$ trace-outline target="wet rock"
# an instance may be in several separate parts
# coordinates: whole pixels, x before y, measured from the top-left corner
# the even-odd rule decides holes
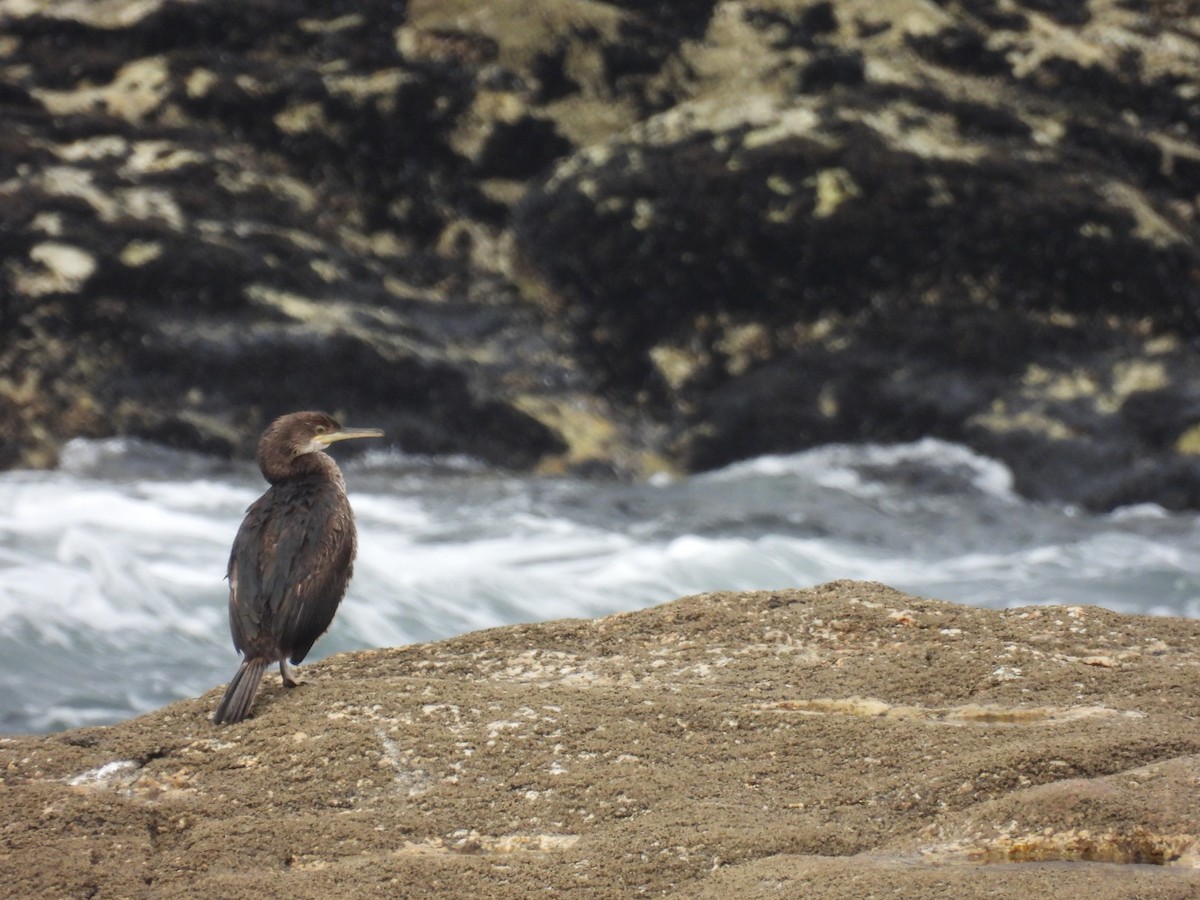
[[[266,417],[294,406],[325,406],[353,420],[381,425],[410,452],[466,452],[503,465],[638,475],[665,467],[700,469],[763,452],[788,452],[832,440],[900,441],[931,434],[999,456],[1028,495],[1097,506],[1146,501],[1191,507],[1193,403],[1172,404],[1196,379],[1200,95],[1193,70],[1197,42],[1184,4],[1044,2],[958,4],[677,0],[647,17],[635,3],[372,2],[317,11],[281,2],[2,3],[7,31],[0,43],[0,236],[0,465],[52,465],[64,439],[126,432],[222,453],[244,453]],[[1134,387],[1123,367],[1162,376]]]
[[[1196,339],[1193,214],[1171,198],[1195,193],[1188,176],[1164,176],[1165,146],[1142,134],[1191,133],[1199,108],[1179,94],[1183,69],[1150,74],[1152,47],[1139,38],[1125,55],[1102,55],[1086,5],[1037,10],[1081,31],[1061,32],[1032,59],[1027,16],[996,18],[974,3],[969,13],[897,16],[904,28],[783,40],[794,51],[776,64],[800,70],[795,79],[757,78],[733,100],[720,102],[716,85],[599,148],[583,149],[526,198],[516,217],[524,251],[555,290],[569,297],[577,339],[612,387],[675,423],[674,449],[690,467],[711,467],[758,452],[778,452],[832,440],[905,440],[931,433],[962,441],[1010,463],[1025,493],[1104,507],[1142,497],[1177,506],[1189,492],[1150,485],[1143,467],[1174,475],[1191,463],[1126,429],[1121,365],[1162,373],[1154,388],[1180,390],[1197,375],[1188,357]],[[695,60],[756,41],[777,48],[786,16],[729,6],[721,29],[714,24]],[[748,326],[763,336],[751,360],[730,349]],[[1181,406],[1167,430],[1181,435],[1194,417]],[[1080,377],[1088,386],[1062,395],[1057,388]],[[1119,15],[1131,35],[1148,22]]]

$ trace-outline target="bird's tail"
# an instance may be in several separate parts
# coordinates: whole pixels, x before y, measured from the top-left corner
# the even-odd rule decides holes
[[[270,661],[262,658],[244,659],[229,684],[223,698],[214,714],[213,721],[218,724],[240,722],[249,715],[263,676]]]

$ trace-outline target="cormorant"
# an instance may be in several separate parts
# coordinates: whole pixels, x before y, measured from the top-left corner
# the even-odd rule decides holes
[[[356,529],[341,470],[324,451],[333,441],[382,436],[381,430],[343,428],[336,420],[321,412],[297,412],[277,418],[263,433],[257,447],[257,463],[271,487],[247,511],[234,542],[228,565],[230,627],[235,647],[244,657],[213,717],[216,723],[235,723],[248,716],[266,668],[278,661],[285,686],[297,684],[288,663],[301,663],[316,639],[328,629],[349,584],[356,550]]]

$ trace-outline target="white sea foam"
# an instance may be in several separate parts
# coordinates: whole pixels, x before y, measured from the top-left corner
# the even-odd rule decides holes
[[[1121,521],[1131,519],[1161,519],[1169,517],[1168,511],[1160,505],[1155,503],[1144,503],[1116,508],[1108,516],[1114,521]]]
[[[361,535],[355,580],[330,633],[315,646],[313,657],[341,650],[428,640],[504,623],[596,615],[648,606],[695,592],[804,586],[837,578],[871,579],[941,598],[995,607],[1040,603],[1095,603],[1122,610],[1195,615],[1200,609],[1196,517],[1140,507],[1106,517],[1025,503],[1013,496],[1008,470],[963,448],[933,440],[892,447],[828,447],[800,454],[761,458],[693,478],[659,479],[647,486],[499,476],[467,461],[416,460],[380,452],[345,466]],[[127,442],[72,442],[60,472],[0,474],[0,731],[46,730],[111,720],[205,690],[228,679],[238,661],[227,635],[225,572],[230,544],[244,510],[264,487],[253,470]]]
[[[980,455],[963,446],[932,438],[925,438],[915,442],[891,445],[856,445],[836,444],[788,455],[768,455],[737,463],[703,477],[718,480],[797,477],[811,480],[821,486],[868,496],[878,496],[889,491],[888,484],[864,475],[864,470],[897,470],[905,466],[915,466],[932,475],[956,475],[978,492],[1015,502],[1012,472],[1004,464]]]

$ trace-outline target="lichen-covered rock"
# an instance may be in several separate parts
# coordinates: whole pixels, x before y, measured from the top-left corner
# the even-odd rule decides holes
[[[378,424],[410,451],[470,453],[500,463],[526,466],[563,447],[559,438],[513,403],[529,380],[562,380],[557,340],[481,253],[467,263],[444,233],[473,234],[458,222],[475,220],[481,243],[496,242],[497,205],[463,174],[468,163],[451,149],[453,132],[477,96],[476,72],[455,61],[405,60],[393,32],[407,21],[402,4],[367,4],[344,16],[278,3],[162,3],[107,8],[118,20],[77,4],[17,5],[3,49],[10,120],[1,180],[6,287],[0,357],[6,394],[3,463],[47,464],[64,437],[121,432],[222,453],[246,452],[262,420],[287,409],[321,407]]]
[[[322,406],[382,427],[410,451],[465,451],[504,465],[642,474],[665,467],[695,469],[828,441],[905,440],[932,433],[1009,462],[1024,493],[1105,508],[1144,500],[1200,508],[1200,364],[1195,361],[1200,293],[1196,198],[1200,193],[1200,49],[1188,4],[1097,0],[887,4],[856,0],[675,0],[646,15],[639,4],[456,0],[309,4],[220,0],[79,3],[0,0],[0,108],[0,440],[0,465],[49,465],[64,438],[122,432],[224,453],[245,452],[265,417],[298,406]]]
[[[578,340],[610,385],[671,418],[677,429],[675,450],[690,467],[711,467],[763,451],[784,451],[825,441],[907,440],[931,433],[969,444],[1013,464],[1020,490],[1037,497],[1069,497],[1102,507],[1149,498],[1177,507],[1200,502],[1200,465],[1180,439],[1195,424],[1197,310],[1200,298],[1194,199],[1200,184],[1196,138],[1200,109],[1193,64],[1200,50],[1192,37],[1178,56],[1163,52],[1159,37],[1183,25],[1122,4],[1079,4],[1061,10],[973,3],[969,9],[846,3],[720,5],[704,40],[688,49],[687,98],[601,145],[582,149],[526,198],[516,216],[523,251],[554,289],[569,299]]]
[[[0,740],[0,881],[12,896],[429,897],[809,896],[827,898],[882,896],[1170,898],[1200,891],[1200,697],[1179,687],[1195,677],[1200,622],[1124,615],[1083,606],[982,610],[909,596],[875,584],[840,582],[807,590],[703,595],[608,618],[493,629],[434,644],[335,656],[305,668],[307,684],[291,691],[268,682],[251,719],[231,727],[210,723],[220,690],[114,726]]]

